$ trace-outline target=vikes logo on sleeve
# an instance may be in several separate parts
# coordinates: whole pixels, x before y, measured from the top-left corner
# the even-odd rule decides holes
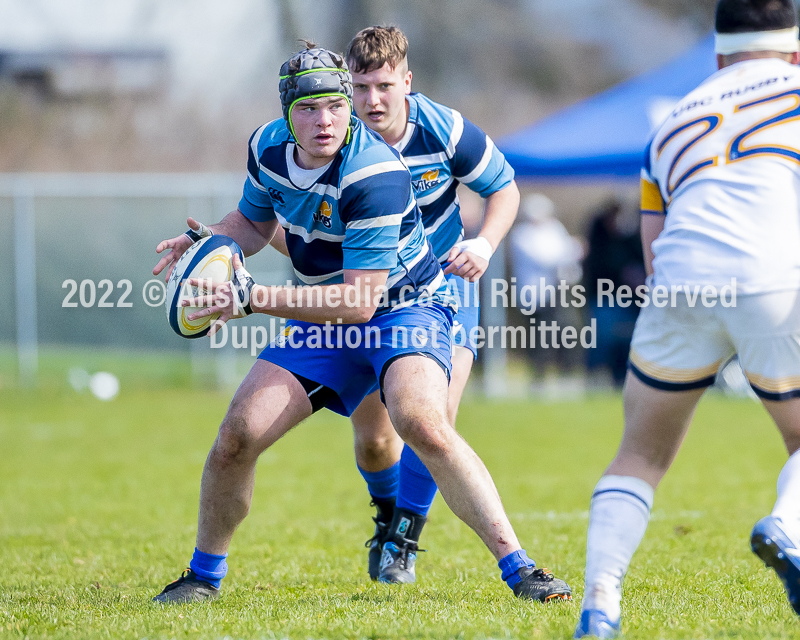
[[[412,186],[415,193],[426,191],[434,187],[443,181],[439,177],[439,169],[431,169],[422,174],[419,180],[412,180]]]
[[[323,201],[323,202],[318,211],[314,213],[313,218],[314,222],[320,223],[324,226],[329,229],[332,227],[331,217],[332,211],[331,205],[327,201]]]

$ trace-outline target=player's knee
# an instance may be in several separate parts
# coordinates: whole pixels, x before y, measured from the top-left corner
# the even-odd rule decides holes
[[[212,449],[211,455],[215,462],[223,466],[237,463],[254,456],[256,443],[248,424],[247,419],[239,415],[227,415],[220,428],[218,436]]]
[[[435,415],[437,416],[415,414],[403,417],[397,420],[395,426],[401,438],[416,450],[424,455],[436,456],[441,455],[450,449],[452,439],[454,435],[452,428],[444,415]]]
[[[382,459],[393,451],[394,445],[394,437],[383,435],[373,435],[363,436],[356,438],[355,445],[360,457],[366,460],[375,460]]]

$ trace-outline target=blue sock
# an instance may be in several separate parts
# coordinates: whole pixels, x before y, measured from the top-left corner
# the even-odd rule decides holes
[[[508,586],[513,589],[515,585],[522,581],[518,574],[518,570],[529,567],[532,568],[536,566],[534,562],[528,557],[525,550],[522,549],[511,553],[506,556],[499,561],[498,565],[501,571],[501,576]]]
[[[405,445],[401,454],[398,493],[396,504],[397,508],[404,509],[426,517],[437,491],[437,485],[423,463],[409,446]]]
[[[399,479],[400,461],[392,466],[384,470],[376,472],[368,472],[359,467],[358,469],[367,484],[368,490],[372,497],[385,500],[397,497]]]
[[[228,567],[226,562],[227,554],[223,555],[215,555],[205,553],[196,548],[195,549],[190,567],[197,577],[218,589],[222,579],[226,576]]]

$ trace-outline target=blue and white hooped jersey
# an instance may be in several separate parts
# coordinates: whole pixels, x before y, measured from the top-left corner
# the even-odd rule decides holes
[[[427,241],[412,188],[409,172],[397,153],[359,121],[353,117],[351,139],[308,187],[302,188],[292,180],[294,141],[283,118],[265,124],[254,133],[249,142],[248,175],[238,209],[251,221],[278,220],[286,232],[286,243],[296,276],[305,285],[342,283],[344,269],[367,270],[389,270],[387,305],[377,310],[376,315],[404,306],[433,301],[452,306],[455,301],[448,292],[444,275]]]
[[[408,123],[403,139],[394,146],[402,155],[412,174],[412,184],[422,216],[423,223],[437,259],[441,262],[446,260],[451,248],[464,237],[456,188],[460,182],[483,197],[487,197],[509,185],[514,180],[514,171],[488,136],[479,128],[466,119],[457,111],[432,101],[422,94],[412,93],[406,97],[409,107]]]

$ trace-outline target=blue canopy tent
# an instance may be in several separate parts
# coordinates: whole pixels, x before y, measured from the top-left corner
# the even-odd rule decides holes
[[[543,181],[633,179],[639,176],[645,147],[652,132],[665,118],[676,102],[716,71],[713,36],[703,40],[691,50],[665,65],[628,81],[543,119],[527,128],[499,139],[497,144],[516,171],[518,179]]]

